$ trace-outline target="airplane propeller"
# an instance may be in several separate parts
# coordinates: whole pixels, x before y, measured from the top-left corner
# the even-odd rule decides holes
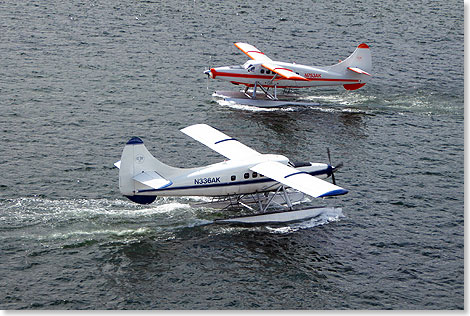
[[[343,167],[343,163],[341,162],[336,166],[333,167],[332,165],[330,151],[328,146],[327,149],[327,153],[329,161],[330,166],[332,166],[332,171],[331,175],[333,184],[336,185],[336,181],[335,178],[334,173],[342,167]]]
[[[209,56],[210,58],[208,70],[204,71],[204,74],[208,75],[207,76],[207,82],[206,86],[207,90],[209,90],[209,86],[210,76],[211,70],[210,72],[212,62],[211,61],[212,57],[211,55]]]

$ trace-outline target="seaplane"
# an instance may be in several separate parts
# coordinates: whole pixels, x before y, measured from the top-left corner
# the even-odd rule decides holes
[[[271,154],[263,154],[243,144],[237,140],[206,124],[195,124],[182,129],[181,132],[205,145],[228,159],[221,162],[200,167],[190,168],[179,168],[170,166],[158,160],[146,148],[141,138],[133,137],[125,144],[120,160],[114,164],[119,170],[119,187],[121,193],[135,203],[149,204],[155,201],[157,197],[180,196],[192,196],[212,198],[207,205],[225,205],[222,209],[237,208],[253,211],[254,215],[220,219],[216,223],[261,223],[297,221],[317,216],[325,208],[304,208],[300,206],[305,199],[305,195],[315,198],[323,198],[346,194],[347,190],[336,185],[334,174],[342,165],[334,166],[325,163],[293,162],[283,155]],[[323,180],[332,177],[332,183]]]
[[[354,52],[347,58],[334,65],[323,67],[309,66],[293,63],[274,61],[254,46],[246,43],[238,42],[234,45],[252,59],[241,65],[227,66],[212,68],[204,71],[208,78],[228,81],[236,85],[245,85],[245,90],[233,93],[227,92],[216,92],[215,95],[224,96],[224,100],[238,102],[242,104],[262,106],[281,106],[295,103],[282,101],[276,89],[283,88],[285,92],[299,88],[334,86],[342,86],[347,90],[356,90],[364,86],[371,77],[371,55],[369,46],[364,43],[358,45]],[[245,100],[261,100],[261,102],[249,101]],[[249,93],[249,88],[253,89]],[[257,94],[260,89],[261,93]]]

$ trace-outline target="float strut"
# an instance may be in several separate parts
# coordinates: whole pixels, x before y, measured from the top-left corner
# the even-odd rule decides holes
[[[293,209],[292,204],[288,195],[285,189],[285,186],[282,186],[282,188],[285,200],[290,210],[292,210]]]
[[[253,88],[252,99],[256,99],[256,94],[257,86],[258,82],[256,81]]]

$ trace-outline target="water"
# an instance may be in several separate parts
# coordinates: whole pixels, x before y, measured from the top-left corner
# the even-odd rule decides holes
[[[368,1],[349,3],[333,1],[321,3],[275,1],[245,4],[214,1],[161,2],[143,1],[122,4],[107,0],[78,2],[28,1],[1,3],[0,116],[0,211],[0,308],[6,309],[464,309],[464,161],[463,5],[459,2]],[[246,227],[205,224],[224,214],[210,208],[192,208],[186,198],[159,198],[149,206],[137,206],[119,195],[118,173],[112,164],[119,159],[124,144],[132,136],[142,137],[150,151],[161,160],[183,168],[221,161],[222,157],[185,136],[179,129],[194,123],[209,123],[257,150],[282,154],[296,160],[327,161],[326,148],[331,149],[333,162],[343,161],[345,166],[336,176],[339,184],[350,191],[344,196],[317,203],[342,207],[342,213],[300,223]],[[211,92],[236,88],[228,83],[206,80],[202,72],[208,67],[244,63],[247,58],[232,43],[239,41],[251,43],[274,59],[326,66],[350,55],[359,43],[368,43],[373,55],[373,79],[362,89],[350,92],[339,88],[301,90],[301,97],[322,106],[267,110],[216,103]]]

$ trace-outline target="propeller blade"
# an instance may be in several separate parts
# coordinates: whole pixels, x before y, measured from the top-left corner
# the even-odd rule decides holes
[[[334,170],[335,171],[336,171],[343,167],[343,162],[341,162],[333,168]]]
[[[212,59],[211,61],[212,57],[210,54],[210,57],[209,66],[208,70],[204,71],[204,74],[208,75],[207,76],[206,89],[209,90],[209,84],[211,72],[210,68],[211,70]]]
[[[336,185],[336,180],[334,174],[334,173],[342,167],[343,167],[343,163],[341,161],[338,165],[334,166],[332,164],[331,160],[331,156],[329,147],[327,147],[327,152],[329,163],[329,164],[332,168],[331,176],[333,185]]]
[[[331,165],[332,167],[331,159],[330,150],[328,146],[327,148],[327,153],[330,167]],[[332,181],[333,184],[336,185],[336,182],[334,174],[334,169],[333,167],[331,175]]]

